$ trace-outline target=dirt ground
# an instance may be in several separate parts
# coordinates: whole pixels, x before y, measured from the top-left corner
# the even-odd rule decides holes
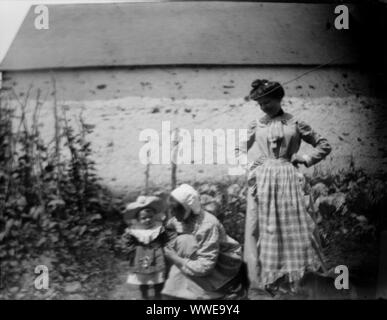
[[[375,267],[378,258],[373,244],[367,248],[352,247],[352,249],[347,248],[347,252],[342,252],[342,247],[338,246],[325,250],[326,260],[330,269],[339,264],[345,261],[350,271],[350,282],[348,290],[337,290],[333,284],[337,275],[332,268],[329,276],[324,276],[311,273],[307,274],[302,282],[299,294],[289,294],[279,293],[274,296],[265,291],[254,288],[250,288],[248,295],[248,300],[281,300],[318,299],[329,300],[352,299],[375,299],[377,283],[375,276],[376,272]],[[111,286],[105,297],[106,299],[119,300],[134,300],[141,299],[141,294],[136,286],[126,284],[127,270],[124,260],[115,264],[116,268],[116,276],[112,279]],[[149,295],[152,297],[152,290]]]
[[[252,300],[302,300],[306,299],[313,300],[317,299],[330,300],[353,299],[375,299],[377,283],[375,276],[375,265],[377,257],[374,253],[375,249],[373,245],[366,248],[353,248],[343,253],[339,247],[326,249],[326,258],[329,266],[335,266],[345,262],[348,266],[350,273],[349,290],[337,290],[334,285],[336,275],[331,271],[328,277],[310,273],[305,276],[299,294],[289,294],[279,293],[274,296],[263,290],[250,288],[247,299]],[[95,274],[91,274],[84,270],[78,276],[63,283],[59,283],[51,278],[49,290],[40,291],[32,288],[36,274],[24,275],[19,287],[10,288],[10,294],[0,293],[0,299],[45,300],[57,299],[62,300],[142,300],[141,295],[137,286],[126,284],[127,272],[127,262],[118,258],[113,258],[109,261],[110,267]],[[39,260],[50,266],[53,261],[42,256]],[[152,288],[149,293],[151,300],[154,294]],[[358,272],[362,269],[363,273]],[[15,290],[19,291],[13,294]]]

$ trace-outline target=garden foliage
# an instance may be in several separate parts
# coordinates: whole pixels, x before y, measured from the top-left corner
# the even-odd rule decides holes
[[[101,186],[92,157],[92,147],[88,137],[94,128],[80,116],[77,120],[77,129],[67,116],[64,108],[53,106],[55,135],[50,143],[45,142],[39,131],[39,114],[41,106],[38,92],[35,106],[32,111],[27,109],[28,94],[24,102],[14,95],[12,105],[8,96],[0,96],[0,232],[1,290],[16,289],[11,291],[15,294],[19,293],[23,275],[33,273],[33,262],[45,255],[51,264],[52,276],[56,283],[68,283],[43,298],[61,298],[63,291],[71,292],[81,284],[72,280],[86,282],[94,276],[101,281],[89,285],[90,290],[94,290],[93,298],[104,297],[99,293],[104,278],[113,277],[115,259],[119,258],[115,251],[115,243],[122,231],[123,223],[117,207],[124,204]],[[377,243],[378,230],[384,217],[383,210],[386,206],[386,175],[370,175],[354,165],[353,160],[347,169],[335,172],[317,168],[301,182],[305,195],[305,202],[310,213],[315,219],[323,246],[329,257],[338,247],[340,254],[332,258],[332,263],[342,263],[342,253],[351,244],[351,250],[364,251],[364,245]],[[199,190],[203,207],[218,217],[224,225],[229,235],[243,243],[247,189],[246,182],[242,179],[231,182],[199,183],[193,185]],[[167,194],[168,190],[156,190],[162,194]],[[29,122],[26,114],[32,115]],[[28,287],[34,285],[30,280]]]

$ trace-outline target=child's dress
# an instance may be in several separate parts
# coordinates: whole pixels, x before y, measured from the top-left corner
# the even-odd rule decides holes
[[[175,237],[175,233],[170,229],[159,224],[150,229],[140,229],[135,227],[135,226],[127,228],[123,236],[123,250],[129,261],[129,274],[127,280],[127,284],[144,285],[151,285],[163,283],[165,281],[166,265],[163,248],[171,243]]]

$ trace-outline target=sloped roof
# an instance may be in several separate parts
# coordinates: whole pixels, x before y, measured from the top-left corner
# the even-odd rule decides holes
[[[2,62],[23,21],[31,6],[42,4],[46,5],[49,4],[75,4],[108,3],[142,2],[151,2],[164,1],[162,0],[20,0],[22,1],[14,0],[1,0],[0,5],[0,63]]]
[[[25,17],[29,10],[30,4],[25,2],[7,1],[1,1],[0,4],[0,62],[3,60],[23,21]]]
[[[9,70],[109,66],[220,64],[286,64],[318,64],[332,61],[332,63],[352,63],[356,61],[356,52],[351,34],[346,30],[336,30],[333,26],[334,17],[334,4],[318,4],[207,2],[162,2],[156,3],[75,4],[57,5],[49,5],[49,30],[35,30],[34,25],[35,14],[31,6],[12,44],[0,65],[0,70]]]

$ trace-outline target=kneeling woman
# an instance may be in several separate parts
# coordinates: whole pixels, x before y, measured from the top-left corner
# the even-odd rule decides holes
[[[162,293],[170,298],[191,299],[207,299],[242,298],[246,291],[247,284],[243,276],[241,245],[236,241],[227,235],[223,226],[216,217],[201,208],[198,192],[186,183],[171,192],[170,206],[172,217],[169,223],[173,225],[179,234],[174,245],[174,250],[165,249],[165,255],[172,265]]]

